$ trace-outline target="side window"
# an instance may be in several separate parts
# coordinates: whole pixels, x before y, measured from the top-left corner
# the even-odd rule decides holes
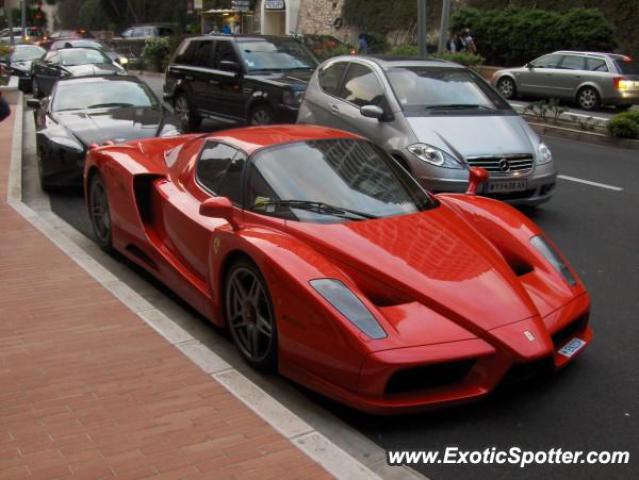
[[[338,62],[324,68],[318,73],[318,78],[321,89],[327,94],[336,96],[338,95],[338,91],[347,63],[343,62]]]
[[[585,57],[573,55],[567,55],[563,57],[559,68],[565,69],[574,70],[585,70]]]
[[[192,57],[191,58],[190,64],[197,66],[204,67],[212,67],[212,59],[214,42],[209,40],[205,40],[203,41],[192,42],[195,44]]]
[[[383,89],[373,71],[367,67],[356,63],[351,63],[347,71],[340,97],[358,106],[371,105],[376,105],[381,107],[385,107],[385,98]]]
[[[548,54],[550,55],[545,55],[531,62],[531,65],[537,68],[557,68],[558,65],[561,58],[561,56],[556,54]]]
[[[122,33],[122,37],[128,38],[132,36],[132,33],[133,29],[127,29]]]
[[[596,58],[588,57],[586,60],[587,65],[586,69],[590,71],[601,72],[607,72],[609,71],[605,60],[600,58]]]
[[[233,203],[241,204],[242,180],[242,174],[246,160],[246,156],[241,152],[229,146],[223,144],[207,143],[202,152],[197,162],[196,173],[198,181],[205,187],[216,195],[221,196],[227,196]]]
[[[194,54],[198,42],[192,41],[187,40],[182,43],[176,52],[174,60],[173,59],[174,63],[191,64]]]
[[[222,61],[231,61],[239,63],[236,53],[231,42],[230,41],[218,40],[215,52],[214,68],[219,69],[219,63]]]
[[[59,64],[59,54],[56,52],[49,52],[44,59],[46,63],[51,65],[55,65]]]

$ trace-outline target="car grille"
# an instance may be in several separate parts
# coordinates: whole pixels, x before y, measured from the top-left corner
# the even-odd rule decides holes
[[[465,159],[469,166],[474,167],[484,167],[493,176],[511,176],[515,174],[520,175],[528,174],[532,170],[533,164],[533,157],[529,154],[517,154],[491,157],[493,156],[469,157]]]

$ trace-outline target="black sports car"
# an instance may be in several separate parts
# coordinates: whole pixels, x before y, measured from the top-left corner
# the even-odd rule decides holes
[[[8,75],[18,76],[19,82],[19,89],[25,92],[30,92],[32,79],[31,74],[32,66],[32,62],[40,59],[46,54],[46,50],[36,45],[22,44],[14,46],[8,55],[0,59],[3,69],[7,70]]]
[[[35,97],[40,98],[50,94],[56,82],[61,79],[65,79],[74,77],[115,75],[128,73],[123,67],[112,60],[102,51],[90,48],[67,48],[61,50],[49,51],[43,59],[34,61],[32,65],[33,91]]]
[[[106,76],[63,80],[59,81],[53,89],[52,95],[42,100],[32,99],[28,101],[28,106],[35,109],[36,126],[37,132],[36,137],[40,183],[44,190],[56,187],[81,186],[85,155],[89,147],[111,143],[119,143],[138,138],[174,136],[180,133],[179,119],[166,109],[144,82],[134,76]]]

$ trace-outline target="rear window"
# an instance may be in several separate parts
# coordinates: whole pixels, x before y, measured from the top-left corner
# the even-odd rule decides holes
[[[620,73],[632,75],[639,75],[639,63],[637,60],[633,60],[628,58],[629,59],[623,59],[613,60],[616,66]]]

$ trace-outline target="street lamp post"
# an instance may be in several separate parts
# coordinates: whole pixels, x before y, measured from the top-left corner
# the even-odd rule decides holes
[[[419,54],[423,57],[427,56],[426,37],[427,30],[426,27],[426,18],[427,0],[418,0],[418,34]]]
[[[26,22],[27,4],[27,0],[22,0],[21,3],[21,17],[22,37],[26,36]]]

